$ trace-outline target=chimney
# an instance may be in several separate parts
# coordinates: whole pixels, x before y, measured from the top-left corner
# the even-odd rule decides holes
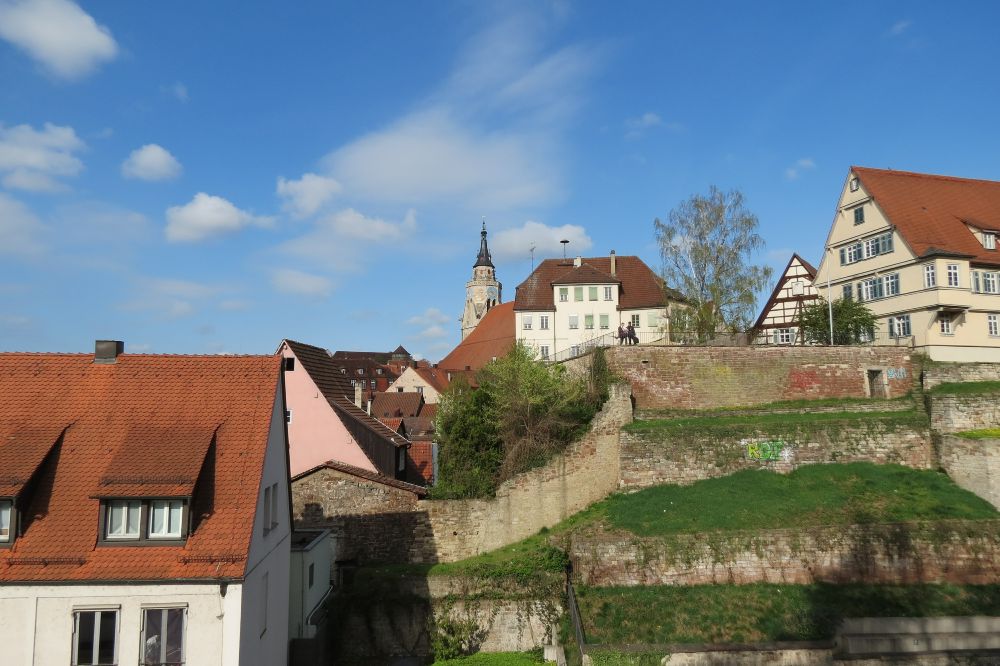
[[[582,264],[582,256],[577,256],[574,260],[573,264],[575,268],[576,267],[580,267]]]
[[[614,250],[610,250],[610,274],[612,278],[616,277],[616,254]]]
[[[355,390],[354,403],[359,409],[362,408],[362,387],[359,382],[359,384],[355,384]]]
[[[115,364],[118,356],[124,352],[124,342],[113,340],[97,340],[95,343],[95,354],[94,363],[101,364]]]

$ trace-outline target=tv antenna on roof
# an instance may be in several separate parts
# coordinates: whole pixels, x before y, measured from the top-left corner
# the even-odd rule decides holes
[[[559,241],[562,245],[563,247],[563,255],[564,261],[566,258],[566,247],[569,242],[570,242],[568,239],[564,239]]]
[[[531,269],[533,273],[534,265],[534,252],[537,246],[533,243],[530,248],[529,250],[531,258]]]

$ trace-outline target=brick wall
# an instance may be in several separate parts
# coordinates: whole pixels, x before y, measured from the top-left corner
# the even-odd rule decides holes
[[[927,426],[903,425],[874,417],[862,424],[847,425],[835,422],[818,422],[801,429],[782,428],[771,431],[749,427],[744,431],[724,436],[694,428],[684,430],[623,432],[621,443],[621,487],[635,488],[663,484],[689,484],[702,479],[724,476],[742,469],[764,468],[783,473],[789,472],[804,464],[865,461],[877,463],[897,463],[920,469],[935,467],[931,436]]]
[[[1000,363],[952,363],[936,362],[925,365],[923,376],[923,388],[928,390],[942,383],[990,381],[1000,381]]]
[[[990,439],[972,440],[950,435],[941,436],[940,449],[940,464],[952,480],[964,489],[971,491],[1000,509],[1000,439]]]
[[[293,482],[293,508],[296,527],[330,527],[342,553],[338,559],[356,559],[360,562],[413,562],[426,563],[455,561],[510,544],[532,535],[589,506],[615,490],[619,474],[619,443],[621,427],[632,420],[630,393],[628,385],[612,385],[608,401],[594,419],[588,433],[547,464],[513,478],[500,486],[493,500],[418,500],[415,494],[325,468]]]
[[[890,347],[685,347],[679,346],[641,347],[611,347],[605,352],[611,370],[631,383],[637,407],[641,409],[696,409],[735,405],[753,405],[787,400],[870,396],[867,371],[874,368],[882,371],[889,397],[897,397],[912,391],[919,381],[919,370],[909,349]],[[589,363],[589,356],[570,363],[579,365]]]
[[[912,584],[920,582],[944,582],[960,584],[1000,583],[1000,520],[836,526],[797,530],[769,530],[730,534],[708,533],[675,535],[668,541],[616,532],[591,532],[573,537],[570,551],[574,573],[583,584],[597,586],[729,584],[833,582]]]
[[[983,394],[935,394],[928,397],[931,426],[935,432],[944,434],[977,429],[1000,427],[1000,393],[985,393]]]

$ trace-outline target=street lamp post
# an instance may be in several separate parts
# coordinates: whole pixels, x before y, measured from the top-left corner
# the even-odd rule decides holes
[[[828,266],[828,275],[827,294],[829,319],[830,341],[830,345],[834,346],[834,329],[833,325],[832,302],[831,277],[831,271]],[[828,248],[828,252],[832,254],[832,248]]]

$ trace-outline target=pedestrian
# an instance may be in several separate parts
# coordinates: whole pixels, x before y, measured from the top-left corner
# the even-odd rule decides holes
[[[629,340],[629,344],[632,345],[638,344],[638,337],[631,322],[629,322],[626,329],[626,333]]]
[[[620,322],[617,333],[618,343],[620,345],[626,344],[627,333],[624,324]]]

